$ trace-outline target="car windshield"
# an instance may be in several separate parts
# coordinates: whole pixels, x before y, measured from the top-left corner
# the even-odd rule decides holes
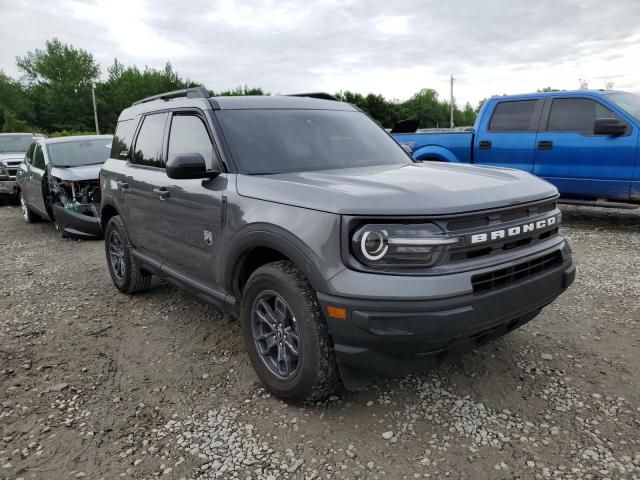
[[[224,110],[216,112],[233,158],[241,172],[251,174],[269,174],[336,169],[383,165],[408,164],[412,161],[405,151],[373,121],[361,112],[325,110],[264,109],[260,110]]]
[[[622,92],[617,93],[613,93],[608,96],[609,99],[616,104],[623,110],[636,119],[640,121],[640,96],[630,93]]]
[[[112,139],[98,139],[67,141],[59,143],[52,143],[47,146],[51,164],[60,167],[71,167],[104,163],[110,155]]]
[[[35,139],[35,137],[28,135],[0,135],[0,153],[22,153],[26,152],[31,144]]]

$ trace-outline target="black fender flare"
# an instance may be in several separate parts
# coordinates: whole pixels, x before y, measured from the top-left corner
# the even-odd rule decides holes
[[[313,288],[317,291],[326,292],[327,288],[326,281],[316,266],[312,261],[309,249],[302,241],[287,231],[277,226],[268,224],[254,225],[249,229],[240,233],[230,242],[231,246],[227,252],[226,259],[223,266],[223,278],[227,280],[225,287],[231,292],[237,293],[235,288],[237,277],[240,271],[245,256],[254,249],[262,247],[271,249],[280,253],[294,263],[305,275]]]

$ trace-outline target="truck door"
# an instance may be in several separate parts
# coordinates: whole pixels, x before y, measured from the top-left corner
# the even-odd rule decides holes
[[[167,261],[168,265],[180,271],[185,271],[206,283],[217,284],[216,268],[220,246],[222,220],[223,196],[227,186],[227,175],[223,173],[212,179],[168,179],[170,183],[166,188],[167,196],[163,203],[163,214],[167,223],[165,233],[166,247],[171,254]],[[171,120],[167,151],[167,160],[182,154],[200,154],[204,159],[208,170],[214,169],[221,172],[219,159],[204,115],[200,110],[174,112]]]
[[[540,99],[496,101],[492,111],[487,111],[478,127],[474,142],[474,164],[514,168],[532,172],[537,129],[544,101]]]
[[[165,174],[165,159],[163,153],[165,130],[167,124],[168,114],[164,112],[146,115],[142,120],[134,144],[133,150],[126,170],[128,174],[122,181],[127,184],[126,193],[126,223],[129,235],[135,247],[145,250],[157,258],[162,259],[165,232],[167,227],[164,214],[164,199],[156,193],[167,187],[170,179]]]
[[[534,173],[556,185],[562,196],[629,200],[635,160],[638,131],[617,115],[607,106],[593,98],[567,97],[548,100],[543,115],[543,119],[536,144]],[[628,125],[626,132],[622,135],[616,136],[594,134],[594,123],[597,118],[617,118]]]

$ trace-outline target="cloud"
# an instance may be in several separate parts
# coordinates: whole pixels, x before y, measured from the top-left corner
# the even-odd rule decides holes
[[[216,91],[246,84],[276,93],[349,90],[381,93],[388,97],[404,99],[422,88],[435,88],[443,97],[448,97],[449,74],[456,76],[455,91],[458,104],[496,94],[529,91],[548,86],[566,89],[578,88],[578,78],[588,78],[592,87],[604,87],[604,81],[613,81],[616,87],[635,91],[640,90],[639,74],[640,30],[637,26],[640,4],[637,0],[620,0],[613,7],[594,0],[543,0],[536,2],[497,0],[483,2],[420,0],[381,0],[235,1],[231,0],[176,2],[169,0],[54,0],[39,5],[26,1],[0,0],[0,68],[16,76],[15,56],[43,46],[45,40],[55,36],[94,53],[104,72],[115,56],[125,63],[161,67],[168,59],[182,75],[202,82]]]

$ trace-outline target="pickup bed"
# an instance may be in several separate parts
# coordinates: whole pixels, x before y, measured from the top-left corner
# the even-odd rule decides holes
[[[512,96],[494,97],[486,101],[479,113],[474,128],[467,131],[420,132],[393,134],[397,141],[410,150],[416,159],[455,163],[463,163],[520,169],[541,177],[555,185],[563,198],[581,201],[609,201],[640,204],[640,156],[637,151],[640,125],[640,96],[620,91],[565,91]]]

